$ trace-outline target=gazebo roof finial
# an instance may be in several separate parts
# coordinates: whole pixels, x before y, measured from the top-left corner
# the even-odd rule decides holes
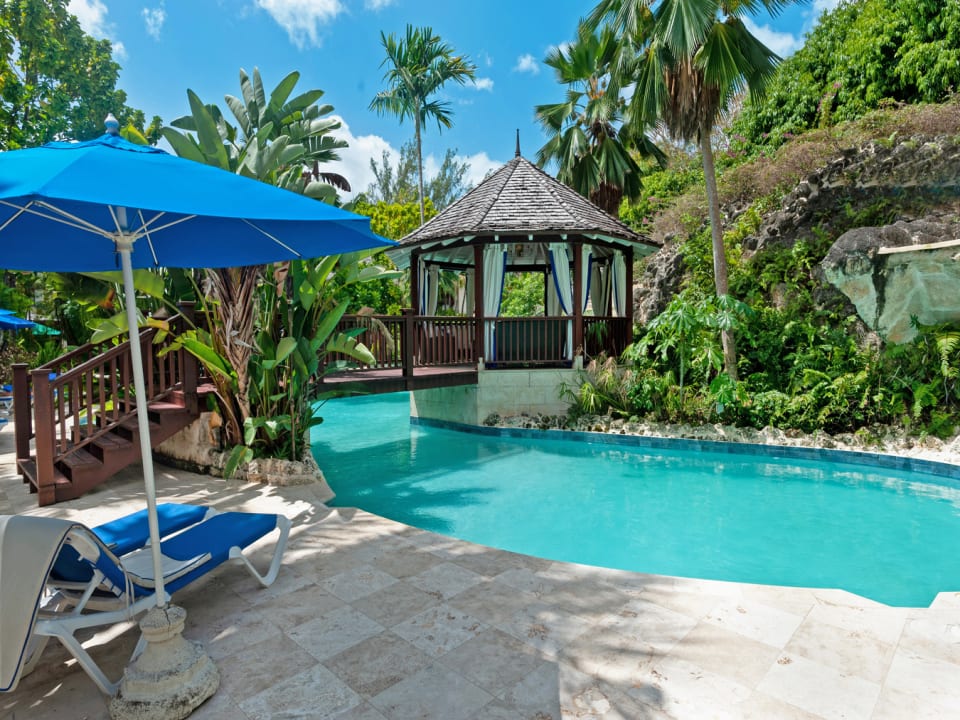
[[[520,157],[521,155],[520,146],[519,133],[519,129],[517,129],[516,132],[516,142],[515,157]]]

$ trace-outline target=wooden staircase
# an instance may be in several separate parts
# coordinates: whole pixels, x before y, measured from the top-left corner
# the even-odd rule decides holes
[[[133,463],[141,461],[137,417],[139,403],[134,392],[129,342],[118,345],[85,345],[31,372],[26,365],[14,365],[14,411],[18,470],[42,506],[79,497]],[[146,401],[152,447],[169,438],[198,418],[202,389],[198,389],[198,361],[183,350],[165,351],[171,340],[168,332],[159,337],[155,328],[141,330],[139,340],[145,365]],[[181,329],[191,308],[184,308],[185,312],[169,321],[174,331]]]

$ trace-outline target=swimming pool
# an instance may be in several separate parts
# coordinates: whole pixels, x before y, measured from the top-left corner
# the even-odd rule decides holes
[[[404,393],[333,400],[320,411],[326,421],[313,432],[313,450],[336,497],[332,505],[356,507],[417,527],[490,546],[558,560],[652,573],[769,584],[841,588],[893,606],[927,606],[939,591],[960,590],[960,482],[948,477],[852,464],[729,453],[634,448],[615,444],[491,436],[410,424],[408,395]]]

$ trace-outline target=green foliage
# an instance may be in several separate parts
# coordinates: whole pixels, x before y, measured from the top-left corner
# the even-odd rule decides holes
[[[70,14],[67,0],[1,0],[0,5],[0,51],[4,55],[0,67],[0,150],[35,146],[57,138],[86,140],[102,134],[104,117],[112,111],[124,125],[129,122],[142,131],[144,126],[143,113],[126,106],[126,93],[116,88],[120,66],[113,60],[111,43],[106,40],[96,40],[83,32],[76,18]]]
[[[174,120],[171,127],[164,127],[161,132],[178,155],[331,203],[335,202],[338,189],[350,190],[349,182],[339,174],[320,171],[321,164],[340,159],[337,150],[347,147],[345,141],[335,138],[331,133],[341,127],[340,121],[327,116],[333,111],[332,105],[317,105],[324,92],[318,89],[312,89],[291,97],[301,73],[289,72],[267,96],[258,69],[254,68],[252,76],[240,69],[241,98],[228,95],[224,99],[237,124],[229,123],[218,106],[204,104],[192,90],[187,91],[192,114]]]
[[[545,311],[544,304],[545,293],[543,272],[511,272],[506,275],[504,283],[504,289],[501,302],[500,315],[507,317],[520,317],[543,316]]]
[[[418,195],[417,182],[417,165],[416,144],[411,141],[401,146],[396,166],[391,163],[389,154],[384,150],[379,164],[371,158],[370,165],[376,179],[364,193],[366,201],[374,204],[401,205],[416,204]],[[437,212],[426,206],[427,202],[437,210],[442,210],[473,188],[466,179],[469,163],[457,161],[456,149],[448,148],[437,174],[425,183],[425,220]]]
[[[823,14],[802,48],[782,64],[769,85],[765,99],[747,102],[743,115],[734,123],[734,131],[750,143],[781,143],[785,135],[860,117],[890,101],[905,103],[933,103],[945,101],[960,85],[960,3],[935,0],[850,0]]]
[[[642,188],[638,197],[631,201],[626,201],[620,206],[619,219],[641,233],[649,231],[654,217],[683,193],[691,189],[698,190],[704,181],[702,168],[685,162],[676,167],[654,168],[642,176]]]

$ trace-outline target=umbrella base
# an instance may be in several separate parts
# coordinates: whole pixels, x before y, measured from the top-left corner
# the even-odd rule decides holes
[[[139,623],[146,645],[144,651],[125,669],[118,693],[108,704],[112,720],[180,720],[189,716],[195,709],[216,692],[220,681],[219,672],[200,644],[183,639],[182,634],[186,613],[181,607],[168,605],[162,608],[152,608]]]

